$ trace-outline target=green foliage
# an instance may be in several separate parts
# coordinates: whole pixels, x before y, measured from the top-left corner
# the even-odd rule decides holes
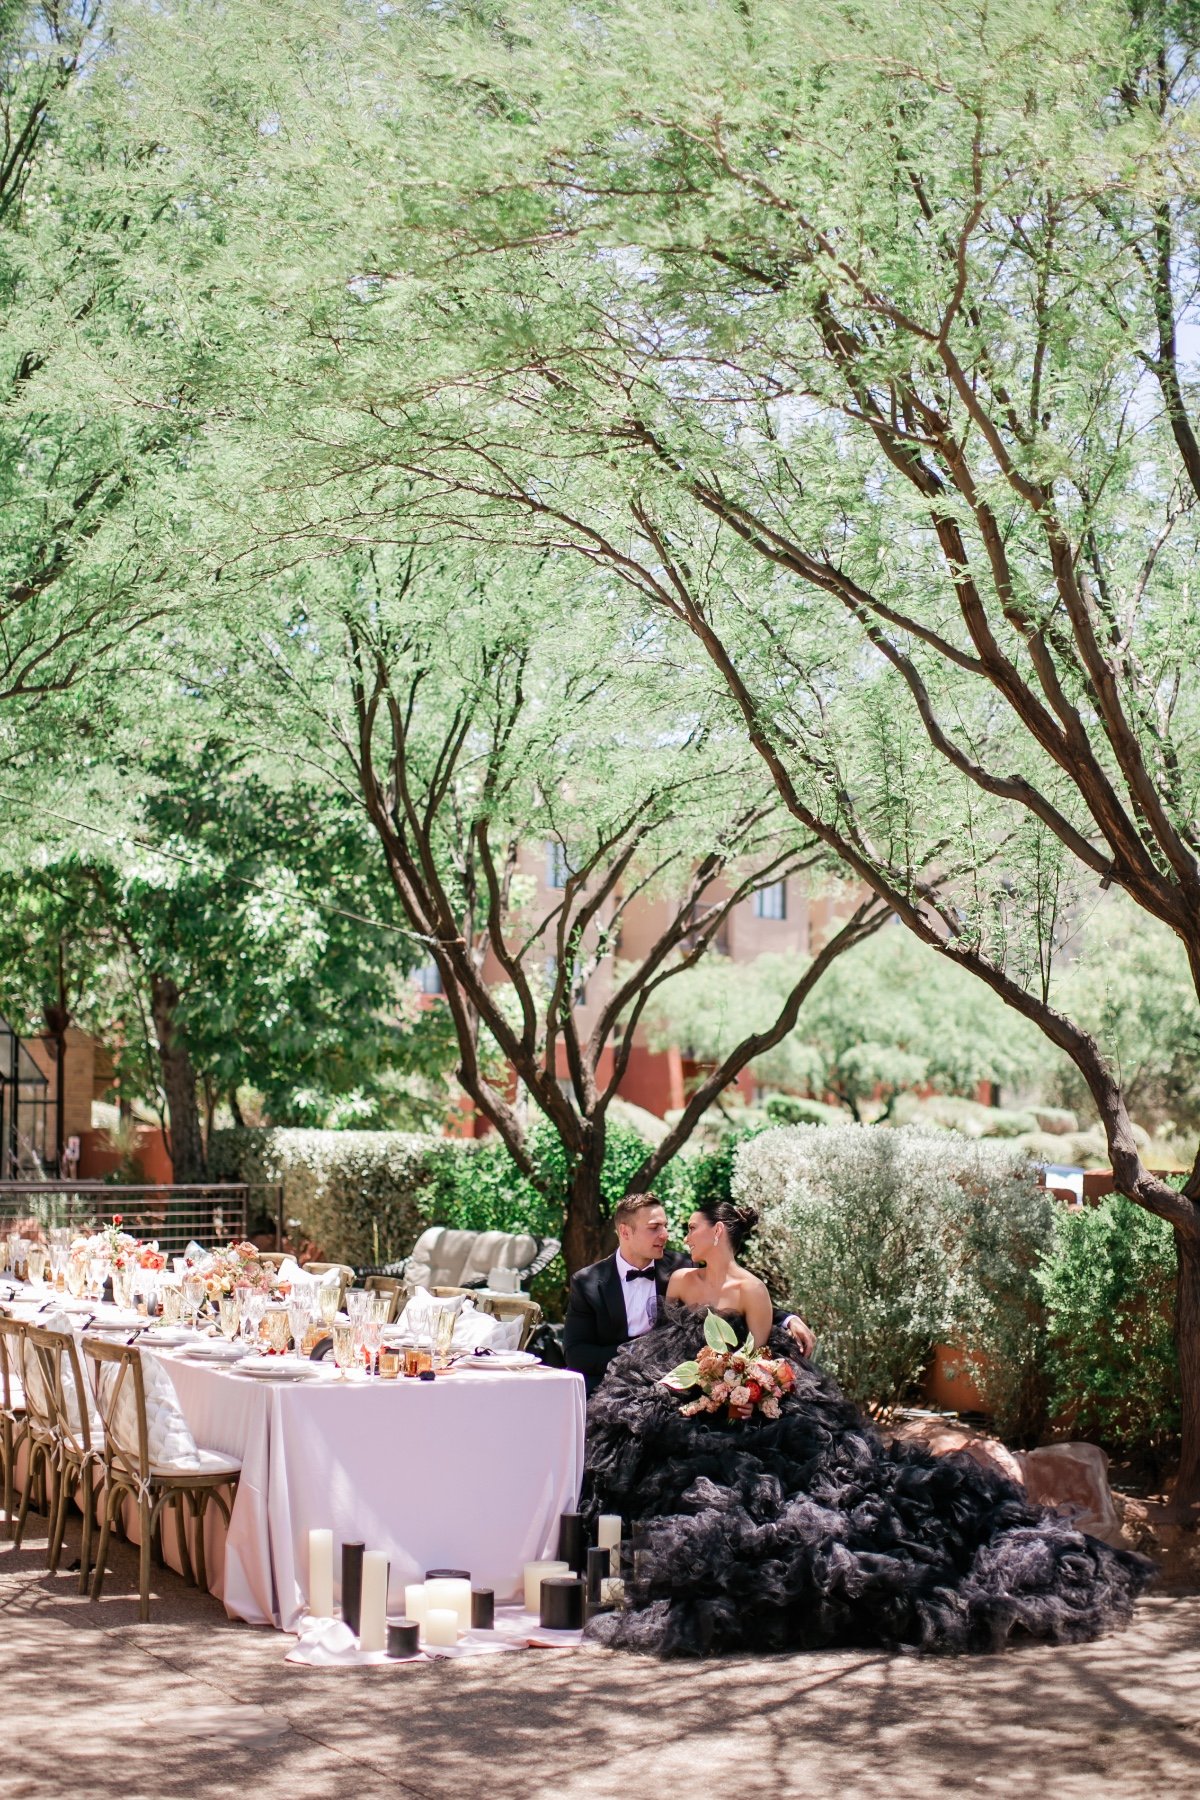
[[[752,1065],[761,1080],[786,1082],[838,1100],[842,1117],[891,1111],[899,1094],[915,1088],[972,1092],[981,1081],[1013,1083],[1037,1071],[1046,1058],[1036,1031],[973,981],[909,937],[893,929],[881,932],[833,964],[805,1005],[794,1033]],[[686,1042],[696,1055],[713,1056],[772,1017],[795,978],[795,959],[765,954],[749,965],[715,961],[676,981],[651,1014],[652,1042]],[[780,1095],[766,1103],[780,1122],[835,1122],[836,1110],[784,1118],[783,1108],[794,1103]]]
[[[1111,1195],[1097,1206],[1057,1213],[1054,1242],[1041,1267],[1039,1281],[1046,1308],[1051,1405],[1059,1422],[1072,1436],[1096,1438],[1116,1452],[1169,1450],[1179,1433],[1179,1373],[1173,1333],[1175,1254],[1171,1226],[1123,1198]]]
[[[768,1096],[763,1103],[763,1109],[772,1125],[795,1125],[799,1124],[822,1125],[844,1124],[847,1120],[845,1109],[806,1097],[784,1094],[774,1094]]]
[[[938,1342],[960,1342],[1000,1430],[1014,1436],[1036,1431],[1041,1334],[1035,1268],[1039,1254],[1049,1245],[1053,1204],[1037,1184],[1035,1172],[1021,1153],[1001,1144],[979,1143],[946,1135],[848,1125],[838,1128],[803,1126],[767,1131],[740,1148],[733,1179],[733,1195],[760,1208],[763,1233],[773,1242],[788,1277],[788,1289],[817,1333],[820,1356],[858,1401],[880,1408],[893,1405],[912,1391]]]

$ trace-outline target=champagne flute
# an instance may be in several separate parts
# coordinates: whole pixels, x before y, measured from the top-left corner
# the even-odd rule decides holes
[[[182,1285],[183,1297],[191,1316],[191,1326],[193,1330],[198,1329],[198,1318],[199,1312],[206,1298],[206,1286],[202,1277],[197,1274],[189,1272],[184,1278]]]
[[[323,1323],[332,1326],[337,1317],[339,1309],[339,1283],[336,1277],[332,1280],[322,1283],[318,1291],[318,1303]]]
[[[26,1257],[27,1272],[30,1283],[36,1288],[40,1289],[43,1283],[46,1263],[46,1252],[43,1246],[35,1243],[30,1245]]]
[[[227,1342],[231,1342],[237,1334],[241,1323],[241,1304],[236,1296],[221,1296],[218,1306],[219,1329]]]
[[[377,1374],[377,1361],[382,1342],[383,1324],[375,1319],[369,1318],[363,1321],[359,1328],[366,1356],[368,1375]]]
[[[443,1305],[438,1310],[435,1317],[434,1348],[437,1368],[443,1370],[447,1367],[452,1349],[456,1314],[455,1308],[449,1305]]]
[[[105,1283],[109,1272],[109,1261],[103,1254],[90,1256],[88,1267],[88,1277],[89,1297],[97,1301],[101,1300]]]

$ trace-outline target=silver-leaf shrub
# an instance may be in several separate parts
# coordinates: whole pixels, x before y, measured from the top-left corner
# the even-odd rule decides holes
[[[885,1410],[913,1391],[937,1343],[960,1344],[964,1361],[1002,1431],[1020,1436],[1036,1432],[1041,1405],[1042,1323],[1035,1278],[1036,1264],[1051,1242],[1054,1203],[1037,1184],[1036,1169],[1019,1149],[1003,1142],[970,1140],[956,1133],[853,1125],[795,1126],[762,1133],[739,1146],[732,1182],[733,1197],[760,1210],[760,1228],[785,1271],[789,1292],[819,1334],[818,1356],[859,1403]]]

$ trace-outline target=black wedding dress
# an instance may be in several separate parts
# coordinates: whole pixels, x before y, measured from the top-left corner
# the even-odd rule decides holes
[[[713,1415],[681,1416],[682,1397],[660,1385],[660,1377],[703,1347],[704,1311],[671,1303],[656,1329],[622,1348],[589,1403],[585,1492],[590,1513],[620,1513],[634,1529],[633,1571],[626,1578],[625,1609],[593,1618],[586,1635],[604,1644],[668,1657],[848,1646],[909,1647],[946,1652],[995,1650],[1020,1637],[1065,1643],[1092,1638],[1129,1621],[1134,1600],[1153,1577],[1153,1565],[1143,1557],[1109,1547],[1028,1503],[1020,1489],[961,1454],[937,1457],[902,1444],[887,1445],[829,1378],[801,1359],[786,1332],[773,1332],[769,1351],[792,1359],[797,1379],[777,1418],[731,1422]]]

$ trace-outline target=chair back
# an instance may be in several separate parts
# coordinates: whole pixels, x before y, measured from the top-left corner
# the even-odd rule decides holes
[[[479,1297],[479,1303],[494,1317],[502,1321],[520,1318],[522,1322],[518,1348],[524,1349],[542,1319],[542,1311],[539,1304],[525,1296],[492,1294]]]
[[[30,1326],[28,1321],[7,1319],[2,1323],[15,1352],[13,1359],[22,1385],[27,1419],[31,1435],[44,1441],[52,1441],[56,1431],[56,1416],[52,1391],[47,1388],[40,1365],[29,1340]]]
[[[39,1326],[29,1323],[26,1333],[26,1361],[33,1357],[40,1376],[40,1400],[48,1401],[54,1431],[63,1452],[72,1460],[83,1464],[100,1446],[94,1439],[92,1409],[74,1335],[71,1331]]]
[[[383,1275],[370,1275],[365,1278],[364,1287],[367,1292],[385,1293],[391,1297],[387,1323],[394,1323],[400,1312],[406,1291],[405,1283],[398,1277]]]
[[[340,1311],[343,1304],[347,1286],[354,1284],[355,1272],[352,1266],[339,1263],[325,1262],[307,1262],[301,1265],[304,1273],[318,1280],[336,1272],[339,1278],[338,1306]]]
[[[143,1487],[150,1481],[151,1471],[144,1378],[141,1356],[136,1348],[95,1337],[85,1338],[83,1344],[84,1356],[92,1364],[94,1393],[104,1432],[106,1466],[111,1474],[136,1487]]]
[[[23,1378],[23,1363],[21,1345],[22,1323],[0,1313],[0,1415],[14,1420],[19,1407],[24,1407]]]

